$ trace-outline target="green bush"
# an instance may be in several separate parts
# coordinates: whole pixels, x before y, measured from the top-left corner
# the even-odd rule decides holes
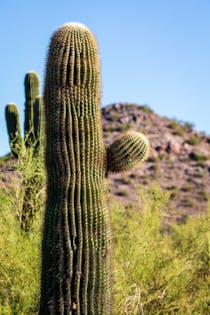
[[[179,225],[175,224],[170,226],[170,232],[163,227],[164,211],[168,206],[169,194],[164,192],[157,186],[139,190],[139,210],[134,209],[131,204],[127,207],[112,203],[111,209],[113,225],[113,243],[114,292],[113,315],[127,314],[132,315],[161,315],[173,314],[208,315],[209,302],[209,246],[210,242],[209,229],[209,214],[188,218],[185,224]],[[38,315],[40,266],[40,251],[42,214],[38,212],[31,231],[27,233],[21,230],[17,214],[18,196],[1,185],[0,190],[0,314],[9,315]]]
[[[204,154],[200,153],[192,152],[189,154],[189,158],[194,161],[198,162],[202,162],[201,163],[206,161],[210,158]]]
[[[149,106],[145,104],[146,105],[141,105],[140,108],[143,112],[149,113],[153,113],[153,111]]]
[[[194,135],[192,135],[192,137],[191,135],[187,141],[188,144],[192,145],[196,145],[200,143],[201,141],[201,139]]]
[[[38,216],[33,229],[29,235],[22,231],[18,213],[17,212],[17,200],[15,196],[10,194],[6,189],[2,188],[0,190],[0,272],[0,314],[9,315],[30,315],[37,314],[39,293],[39,276],[40,264],[39,260],[40,252],[40,216]]]
[[[210,235],[209,234],[209,214],[204,216],[189,218],[186,224],[178,225],[171,225],[171,233],[164,232],[162,222],[164,209],[167,205],[168,201],[168,196],[157,187],[153,187],[153,189],[140,190],[140,205],[141,212],[136,212],[133,208],[125,209],[116,204],[112,209],[113,217],[114,234],[115,276],[114,296],[115,294],[114,314],[127,314],[131,315],[144,314],[152,315],[159,314],[187,314],[204,315],[208,314],[208,308],[210,303],[208,286],[209,284],[209,263],[210,259],[209,250]]]

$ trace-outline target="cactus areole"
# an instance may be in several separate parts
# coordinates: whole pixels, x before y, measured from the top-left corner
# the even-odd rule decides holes
[[[103,315],[111,314],[111,244],[109,214],[107,202],[106,174],[109,169],[107,155],[102,135],[100,104],[100,84],[99,57],[96,41],[93,35],[85,26],[75,23],[69,23],[58,29],[52,36],[48,54],[45,82],[44,97],[44,106],[46,130],[46,147],[45,158],[47,173],[47,196],[44,222],[42,248],[42,263],[40,315],[54,314]],[[118,152],[123,146],[129,147],[129,141],[126,140],[121,147],[118,142]],[[120,154],[121,158],[132,159],[132,149],[129,156]],[[136,144],[132,142],[132,147]],[[111,157],[112,152],[108,152]]]

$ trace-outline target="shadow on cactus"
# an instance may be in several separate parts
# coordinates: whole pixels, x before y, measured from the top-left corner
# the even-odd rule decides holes
[[[69,23],[58,29],[52,36],[49,49],[46,70],[44,94],[44,107],[46,130],[46,144],[45,161],[47,173],[47,193],[42,242],[42,263],[40,315],[54,314],[107,315],[112,313],[112,292],[111,288],[112,280],[111,238],[110,215],[107,200],[107,183],[106,176],[109,171],[117,172],[129,169],[137,165],[147,157],[149,145],[145,137],[137,133],[125,134],[106,150],[102,134],[100,100],[100,73],[98,49],[96,39],[86,26],[76,23]]]

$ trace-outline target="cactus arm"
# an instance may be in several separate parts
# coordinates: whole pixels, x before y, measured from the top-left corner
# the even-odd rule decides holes
[[[41,96],[37,96],[35,99],[33,109],[33,122],[34,134],[34,138],[35,152],[38,152],[40,148],[43,141],[43,99]]]
[[[25,114],[24,129],[25,141],[26,147],[28,147],[33,144],[34,140],[34,135],[33,116],[33,108],[36,96],[40,95],[39,94],[39,88],[40,84],[39,82],[39,78],[36,72],[28,72],[25,76],[24,82],[25,90]]]
[[[23,140],[21,136],[20,120],[19,115],[18,109],[16,105],[12,103],[6,105],[5,112],[6,121],[9,138],[9,141],[12,153],[15,157],[18,157],[22,149],[23,144]]]
[[[146,137],[142,134],[138,132],[130,131],[122,135],[109,146],[107,150],[107,171],[115,173],[121,172],[128,171],[138,166],[146,159],[149,153],[149,143]]]

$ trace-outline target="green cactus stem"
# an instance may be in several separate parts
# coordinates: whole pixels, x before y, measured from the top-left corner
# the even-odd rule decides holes
[[[27,147],[31,146],[34,142],[34,138],[33,117],[33,108],[36,96],[40,95],[39,94],[39,88],[40,84],[39,82],[39,78],[36,72],[30,72],[26,74],[24,82],[25,90],[25,114],[24,129],[25,141],[26,147]]]
[[[44,107],[46,130],[46,144],[45,161],[47,173],[47,194],[42,242],[42,260],[41,295],[39,315],[56,315],[60,314],[85,315],[110,315],[112,311],[111,290],[111,238],[109,212],[107,201],[107,186],[106,175],[108,167],[107,162],[107,154],[102,134],[100,103],[100,75],[98,50],[95,38],[86,26],[76,23],[69,23],[58,29],[52,36],[49,49],[45,80],[44,97]],[[129,151],[129,145],[134,146],[135,137],[131,137],[127,145],[125,137],[125,146]],[[143,145],[137,138],[137,147],[141,150]],[[120,153],[121,162],[127,156]],[[134,155],[133,160],[136,164],[136,159]]]
[[[6,121],[9,138],[9,140],[11,151],[14,156],[14,157],[18,157],[22,149],[23,144],[21,136],[20,119],[18,109],[16,105],[16,104],[11,103],[6,105],[5,112]]]
[[[133,168],[139,166],[139,164],[143,162],[148,156],[149,152],[149,143],[146,137],[141,133],[133,131],[129,131],[122,135],[115,141],[110,145],[107,151],[108,167],[108,171],[116,173],[117,172],[121,172],[128,171]]]
[[[37,96],[35,99],[34,103],[33,114],[33,119],[34,137],[34,141],[35,151],[37,152],[40,150],[42,142],[43,142],[43,100],[42,96]]]

